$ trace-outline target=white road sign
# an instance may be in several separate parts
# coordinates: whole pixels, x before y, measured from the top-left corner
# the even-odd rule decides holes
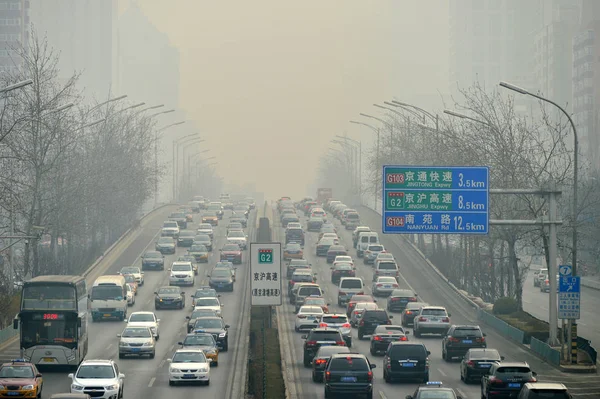
[[[250,272],[252,306],[280,306],[282,303],[282,285],[281,266],[282,262],[281,247],[281,243],[250,243],[250,260],[251,274]]]

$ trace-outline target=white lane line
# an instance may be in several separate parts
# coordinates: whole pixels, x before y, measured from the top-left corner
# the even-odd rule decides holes
[[[380,390],[379,393],[380,398],[383,399],[387,399],[387,398],[383,391]]]
[[[153,376],[150,380],[150,381],[148,385],[148,387],[152,387],[154,383],[156,378],[154,377]]]
[[[162,368],[164,366],[165,362],[164,358],[160,363],[159,366],[159,368]]]
[[[466,399],[467,397],[463,391],[457,388],[456,389],[456,390],[463,399]]]
[[[173,352],[174,348],[174,344],[170,346],[169,352]]]
[[[109,350],[110,350],[110,348],[114,345],[112,343],[108,345],[106,349]]]
[[[437,367],[437,371],[444,377],[447,377],[447,375],[442,369],[438,368]]]

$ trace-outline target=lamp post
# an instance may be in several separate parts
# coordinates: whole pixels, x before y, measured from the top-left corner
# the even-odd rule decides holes
[[[456,111],[448,110],[443,110],[444,113],[457,118],[470,120],[474,122],[489,126],[490,127],[494,127],[491,125],[487,122],[479,120],[457,112]]]
[[[573,221],[572,242],[572,275],[577,277],[577,256],[578,234],[577,228],[578,218],[578,136],[575,124],[568,112],[562,107],[555,102],[518,86],[503,81],[498,84],[505,88],[516,92],[520,94],[530,96],[553,105],[561,111],[567,117],[573,132],[574,144],[573,164],[574,168],[573,175],[573,192],[572,217]],[[576,320],[568,319],[568,326],[569,338],[576,339],[571,336],[572,332],[576,333],[577,325]],[[577,357],[571,358],[572,363],[577,363]],[[554,282],[553,274],[548,277]]]
[[[358,121],[350,120],[349,123],[365,126],[369,128],[374,132],[375,132],[377,136],[376,153],[376,159],[379,160],[380,152],[380,133],[379,129],[367,123],[362,122]],[[379,192],[378,191],[379,180],[380,179],[376,178],[375,187],[375,209],[377,205],[378,196]],[[376,172],[378,177],[378,169]]]
[[[181,181],[181,185],[182,187],[177,190],[178,197],[181,197],[182,193],[185,189],[184,184],[186,182],[186,178],[189,173],[190,166],[189,162],[186,164],[186,151],[194,149],[193,145],[201,143],[205,141],[199,137],[195,138],[192,138],[182,143],[182,169],[181,178],[179,175],[179,150],[176,154],[177,174],[177,182]]]
[[[149,115],[148,114],[148,118],[151,118],[159,115],[164,114],[175,112],[175,109],[170,109],[170,110],[159,112]]]
[[[115,112],[115,114],[118,113],[123,112],[130,109],[137,108],[141,106],[145,105],[145,102],[142,102],[126,107],[120,110]]]
[[[159,104],[161,105],[152,106],[145,108],[136,112],[135,115],[136,115],[143,112],[154,109],[158,109],[159,108],[164,107],[164,104]]]
[[[340,145],[349,151],[339,151],[347,158],[349,152],[350,158],[350,163],[351,177],[350,181],[351,191],[354,192],[356,191],[356,165],[357,157],[355,151],[355,147],[346,141],[333,139],[335,140],[331,140],[331,143]]]
[[[119,101],[128,97],[128,95],[122,95],[117,97],[116,97],[103,102],[93,107],[89,110],[87,111],[87,115],[88,114],[94,110],[104,105],[108,104],[112,102]]]
[[[155,171],[154,198],[154,205],[156,206],[158,202],[158,142],[159,134],[165,130],[171,127],[180,125],[185,123],[187,121],[180,121],[178,122],[172,123],[161,128],[155,131],[154,156]],[[150,118],[162,114],[168,113],[171,111],[164,111],[148,116]]]
[[[354,150],[358,152],[358,171],[357,169],[358,176],[357,183],[360,198],[362,198],[362,142],[359,140],[355,140],[346,136],[342,136],[336,135],[337,138],[344,140],[351,143],[355,146]]]
[[[18,89],[25,87],[34,83],[32,79],[26,79],[28,80],[21,81],[5,87],[0,89],[0,93],[5,93]]]
[[[176,180],[176,176],[178,172],[178,159],[177,161],[178,155],[178,147],[179,143],[190,139],[194,137],[199,137],[199,133],[193,133],[182,137],[178,139],[173,140],[172,153],[172,188],[173,190],[172,195],[173,195],[172,199],[174,203],[176,199],[176,191],[177,187]]]
[[[382,119],[368,114],[360,113],[361,116],[377,120],[390,128],[390,162],[392,162],[393,156],[393,144],[392,146],[393,140],[393,130],[394,132],[393,126],[388,122]]]

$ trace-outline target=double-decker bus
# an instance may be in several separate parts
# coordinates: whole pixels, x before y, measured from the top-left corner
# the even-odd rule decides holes
[[[14,322],[14,329],[20,328],[20,341],[21,357],[27,361],[38,365],[59,366],[77,366],[85,358],[88,348],[88,335],[87,320],[88,296],[85,278],[80,276],[56,275],[38,276],[24,283],[21,298],[21,309]]]

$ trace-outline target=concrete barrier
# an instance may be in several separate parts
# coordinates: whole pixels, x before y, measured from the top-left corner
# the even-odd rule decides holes
[[[524,331],[518,329],[510,325],[504,321],[485,311],[479,308],[478,313],[478,319],[483,321],[488,325],[512,340],[520,344],[524,344],[526,335]]]
[[[532,336],[530,345],[530,349],[540,357],[549,363],[555,366],[560,366],[560,351],[551,347],[547,344],[539,340]]]
[[[597,290],[600,290],[600,281],[584,277],[582,278],[581,279],[581,285],[585,287]]]

